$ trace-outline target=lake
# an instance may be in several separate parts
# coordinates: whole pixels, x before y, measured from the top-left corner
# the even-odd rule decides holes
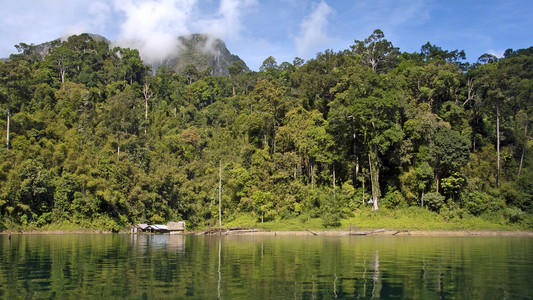
[[[104,234],[74,234],[58,235],[44,234],[40,235],[15,235],[9,240],[7,235],[0,235],[0,299],[84,299],[88,298],[109,299],[339,299],[390,299],[533,299],[533,237],[425,237],[395,236],[206,236]]]

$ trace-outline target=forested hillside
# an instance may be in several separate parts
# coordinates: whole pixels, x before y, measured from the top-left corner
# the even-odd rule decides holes
[[[278,64],[273,57],[266,58],[259,72],[246,72],[244,62],[232,62],[227,76],[211,76],[209,71],[189,65],[180,73],[164,67],[149,71],[135,49],[110,48],[105,41],[96,41],[89,35],[72,36],[42,57],[26,44],[17,45],[21,52],[0,63],[1,136],[0,161],[0,229],[21,226],[39,227],[52,223],[71,223],[83,226],[115,229],[136,222],[158,223],[173,220],[186,220],[193,226],[211,226],[218,220],[219,174],[222,182],[222,222],[243,214],[253,215],[257,220],[322,218],[325,226],[339,226],[339,220],[360,209],[397,209],[415,206],[440,213],[444,219],[461,218],[471,215],[498,219],[532,228],[533,190],[533,142],[531,136],[533,116],[533,48],[507,51],[501,60],[486,53],[474,64],[465,63],[465,53],[457,50],[449,51],[428,43],[415,53],[402,52],[388,41],[379,29],[372,35],[341,52],[326,51],[306,62],[299,58]]]

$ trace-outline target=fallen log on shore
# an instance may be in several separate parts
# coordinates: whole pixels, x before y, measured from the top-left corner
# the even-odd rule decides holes
[[[309,229],[306,229],[306,230],[314,235],[320,235],[318,233],[313,231]]]
[[[409,233],[409,230],[400,230],[392,234],[393,236],[403,232],[405,232]]]
[[[352,232],[348,233],[348,235],[353,236],[359,236],[370,235],[386,231],[386,229],[378,229],[376,230],[364,232]]]

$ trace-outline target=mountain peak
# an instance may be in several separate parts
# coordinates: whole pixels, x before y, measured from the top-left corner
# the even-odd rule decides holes
[[[227,48],[224,42],[220,39],[210,35],[197,33],[178,37],[178,46],[175,52],[173,52],[164,59],[158,63],[149,64],[154,71],[160,66],[168,67],[180,72],[187,66],[192,64],[199,70],[205,70],[211,68],[211,75],[229,75],[228,66],[233,62],[241,60],[237,55],[233,55]],[[247,66],[244,71],[248,72],[250,71]]]
[[[155,72],[160,65],[174,70],[180,72],[189,65],[193,65],[200,71],[204,71],[210,68],[212,76],[229,75],[228,68],[231,63],[242,60],[237,55],[233,55],[227,48],[224,42],[220,39],[210,35],[197,33],[178,37],[176,45],[168,50],[163,59],[155,60],[143,59],[145,64],[149,66]],[[61,43],[75,36],[57,38],[56,40],[37,45],[20,43],[28,47],[23,51],[28,51],[39,55],[43,57],[49,54],[55,48],[61,45]],[[77,36],[87,39],[91,39],[97,42],[104,42],[109,45],[119,45],[122,47],[137,48],[136,45],[143,45],[137,41],[133,41],[111,42],[101,35],[85,33]],[[141,52],[141,58],[145,55],[150,58],[150,53]],[[249,68],[244,64],[244,72],[250,72]],[[151,48],[143,47],[144,51]]]

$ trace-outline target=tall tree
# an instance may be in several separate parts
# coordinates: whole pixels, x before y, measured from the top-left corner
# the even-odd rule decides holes
[[[438,130],[435,136],[434,142],[430,146],[431,161],[435,172],[436,186],[437,192],[439,191],[440,181],[444,176],[449,176],[456,172],[459,172],[461,167],[468,163],[470,150],[470,141],[468,138],[449,128],[443,127]]]
[[[281,126],[283,118],[288,108],[288,102],[282,90],[272,82],[267,80],[260,80],[257,84],[250,96],[252,105],[254,107],[251,114],[256,114],[260,116],[263,121],[265,128],[263,132],[264,136],[265,144],[269,146],[271,154],[276,151],[276,135],[277,129]]]
[[[404,134],[399,123],[399,112],[400,104],[394,81],[388,74],[378,74],[367,67],[356,65],[346,69],[344,77],[338,87],[346,90],[338,93],[332,106],[331,117],[327,119],[332,125],[332,130],[339,140],[345,140],[350,141],[348,157],[356,158],[354,182],[355,184],[360,162],[368,158],[369,168],[371,174],[371,188],[373,192],[373,207],[377,210],[380,194],[379,175],[384,155],[397,143],[402,140]]]
[[[369,37],[362,41],[359,40],[355,40],[355,44],[351,46],[352,52],[356,55],[360,55],[362,63],[371,67],[373,71],[385,71],[393,67],[397,60],[400,53],[398,48],[394,47],[390,41],[386,40],[383,32],[379,29],[375,29],[373,33]]]
[[[9,149],[10,145],[10,131],[12,108],[12,101],[18,101],[22,98],[25,98],[28,92],[28,82],[30,78],[30,67],[27,61],[15,58],[7,62],[0,62],[0,90],[2,102],[6,101],[6,110],[7,114],[6,123],[6,148]]]

